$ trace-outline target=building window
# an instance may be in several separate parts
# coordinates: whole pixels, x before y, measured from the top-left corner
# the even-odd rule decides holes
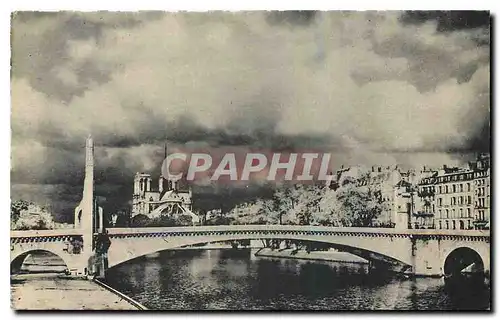
[[[449,229],[449,221],[447,220],[445,221],[446,225],[446,229]]]
[[[454,183],[452,186],[452,192],[455,193],[456,191],[456,186]]]
[[[452,218],[456,218],[455,211],[455,209],[452,209]]]
[[[459,221],[460,227],[461,230],[465,229],[464,223],[465,222],[461,220]]]
[[[463,185],[461,182],[460,187],[460,192],[463,192]]]
[[[469,208],[467,208],[467,215],[470,219],[471,215],[471,209]]]
[[[459,200],[459,204],[462,205],[463,205],[464,201],[463,202],[464,198],[463,196],[460,196]]]
[[[442,191],[442,186],[439,186],[439,192],[441,195]]]
[[[445,212],[446,214],[446,218],[449,218],[449,211],[447,208]]]
[[[455,220],[452,220],[452,229],[455,230],[456,228],[456,224]]]
[[[464,209],[460,208],[460,218],[463,218],[463,210]]]
[[[467,183],[467,191],[470,192],[471,190],[471,184],[469,183]]]
[[[445,188],[445,193],[448,193],[448,185],[446,185]]]
[[[442,211],[440,210],[438,210],[438,218],[442,218]]]
[[[443,221],[439,220],[439,229],[442,229],[442,222]]]
[[[472,202],[471,199],[471,196],[468,196],[467,199],[467,203],[469,206]]]

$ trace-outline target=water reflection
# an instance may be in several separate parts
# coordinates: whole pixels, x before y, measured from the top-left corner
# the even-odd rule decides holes
[[[490,297],[490,288],[484,284],[472,286],[469,282],[456,281],[452,283],[448,280],[431,278],[420,278],[409,280],[403,280],[390,275],[368,273],[366,266],[354,264],[342,264],[288,259],[258,258],[252,257],[249,250],[181,250],[161,253],[157,258],[137,259],[112,269],[108,272],[107,281],[110,285],[130,296],[152,309],[173,310],[196,310],[217,309],[240,310],[385,310],[484,310],[489,307]]]

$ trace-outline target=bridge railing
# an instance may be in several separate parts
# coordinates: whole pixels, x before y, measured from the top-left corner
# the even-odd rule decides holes
[[[384,228],[338,227],[308,226],[280,225],[223,225],[219,226],[198,226],[176,227],[151,227],[129,228],[108,228],[109,234],[123,234],[146,233],[173,232],[171,233],[196,232],[219,232],[242,231],[280,231],[327,232],[352,233],[395,235],[433,235],[478,236],[490,236],[490,230],[447,230],[425,229],[413,229],[403,230]]]
[[[55,236],[78,235],[82,235],[82,231],[78,229],[53,229],[51,230],[11,230],[10,235],[11,238],[34,237],[46,237]]]
[[[330,232],[349,233],[372,234],[395,235],[421,235],[478,236],[490,236],[490,230],[454,230],[432,229],[408,229],[402,230],[387,228],[336,227],[312,226],[277,225],[223,225],[219,226],[198,226],[176,227],[151,227],[129,228],[107,228],[109,234],[129,234],[152,233],[167,232],[172,233],[195,232],[219,232],[242,231],[273,231],[282,232],[291,231],[314,232]],[[75,229],[56,229],[54,230],[33,230],[11,231],[10,238],[53,236],[82,235],[81,230]]]

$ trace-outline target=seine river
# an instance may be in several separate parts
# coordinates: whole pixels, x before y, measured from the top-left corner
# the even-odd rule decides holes
[[[249,249],[235,250],[188,250],[164,251],[155,257],[141,258],[130,261],[109,270],[106,281],[111,286],[135,299],[150,309],[171,310],[386,310],[486,310],[490,307],[490,288],[484,285],[456,284],[452,287],[443,279],[429,278],[403,279],[393,276],[386,276],[370,274],[360,265],[275,258],[255,257]]]

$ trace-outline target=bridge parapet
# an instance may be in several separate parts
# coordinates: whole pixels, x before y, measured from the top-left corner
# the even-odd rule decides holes
[[[58,236],[81,235],[82,235],[82,231],[77,229],[53,229],[51,230],[19,230],[11,231],[10,233],[10,237],[13,238],[18,238],[37,237]]]
[[[171,235],[209,234],[233,232],[267,232],[294,233],[318,235],[336,235],[355,236],[378,237],[402,237],[406,238],[421,237],[431,237],[435,238],[450,237],[480,237],[489,238],[490,234],[489,230],[432,230],[427,229],[397,230],[389,228],[385,229],[377,228],[361,228],[339,227],[303,226],[281,225],[225,225],[221,226],[204,226],[182,227],[157,227],[135,228],[114,228],[108,229],[110,236],[137,236],[151,234],[152,236]]]

